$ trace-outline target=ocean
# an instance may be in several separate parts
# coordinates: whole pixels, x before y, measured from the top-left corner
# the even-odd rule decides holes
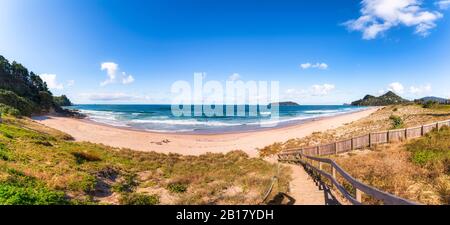
[[[190,116],[178,117],[173,115],[170,105],[76,105],[67,108],[78,110],[86,115],[88,120],[108,125],[133,129],[146,131],[168,133],[207,133],[207,134],[232,132],[253,131],[268,128],[260,126],[269,124],[277,127],[303,123],[309,120],[326,117],[363,110],[364,107],[337,105],[312,105],[290,106],[279,106],[279,118],[275,123],[271,118],[270,112],[258,112],[257,116],[239,116],[221,116],[209,117],[204,115],[200,116]],[[249,106],[244,108],[248,112]],[[236,113],[239,108],[235,106]]]

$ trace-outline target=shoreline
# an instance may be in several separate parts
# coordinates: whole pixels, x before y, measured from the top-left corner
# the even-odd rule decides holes
[[[232,130],[215,130],[207,131],[209,130],[187,131],[159,131],[142,129],[136,128],[129,126],[124,126],[114,125],[93,120],[86,116],[82,118],[75,118],[84,122],[113,128],[126,130],[140,132],[156,134],[177,135],[187,135],[185,136],[193,135],[212,136],[216,135],[235,134],[249,133],[269,131],[296,126],[311,122],[318,121],[329,118],[338,117],[344,115],[348,115],[368,110],[375,108],[381,108],[379,107],[372,107],[374,106],[347,112],[342,112],[335,114],[331,115],[327,115],[296,120],[291,121],[287,122],[280,122],[276,125],[272,127],[268,127],[252,126],[257,128],[250,129],[250,128],[239,130],[240,129]],[[54,117],[63,117],[65,116],[53,115],[42,115],[41,117],[49,116]]]
[[[34,121],[66,133],[74,137],[75,141],[84,141],[121,148],[127,148],[138,151],[150,152],[153,151],[163,153],[175,153],[185,155],[199,155],[207,153],[224,153],[236,150],[241,150],[253,157],[257,157],[258,153],[257,149],[267,146],[276,142],[283,142],[293,138],[302,138],[314,132],[320,132],[338,127],[347,123],[355,121],[368,116],[379,109],[379,107],[371,107],[359,111],[326,117],[316,118],[300,123],[260,130],[252,131],[245,131],[228,133],[202,134],[178,133],[163,133],[148,131],[138,130],[126,127],[118,127],[97,122],[86,119],[79,119],[54,116],[50,115],[38,117],[33,117]]]

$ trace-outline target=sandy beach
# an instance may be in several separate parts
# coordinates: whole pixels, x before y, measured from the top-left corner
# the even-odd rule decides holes
[[[156,133],[132,130],[109,126],[91,122],[84,119],[78,119],[54,116],[36,117],[35,121],[68,134],[74,137],[76,141],[83,141],[107,145],[122,148],[127,148],[139,151],[153,151],[161,153],[176,153],[186,155],[200,155],[208,152],[215,153],[224,153],[235,150],[241,150],[253,157],[259,156],[257,149],[278,142],[283,142],[293,138],[302,138],[314,132],[321,132],[341,126],[368,116],[379,108],[369,108],[369,109],[357,112],[319,119],[301,124],[261,131],[221,134],[172,134]]]

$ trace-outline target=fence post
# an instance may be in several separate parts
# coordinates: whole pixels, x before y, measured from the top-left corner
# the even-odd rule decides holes
[[[335,181],[336,179],[336,170],[334,166],[332,165],[331,164],[332,170],[332,176]],[[333,188],[334,185],[334,184],[335,183],[331,182]]]
[[[405,128],[405,140],[408,140],[408,128]]]
[[[354,138],[351,138],[351,150],[354,150]]]
[[[390,131],[387,131],[387,143],[390,143]]]
[[[358,189],[356,189],[356,200],[361,203],[362,203],[362,192]]]
[[[336,146],[338,146],[336,141],[335,143],[335,155],[338,155],[338,147]]]
[[[424,136],[424,125],[422,125],[421,128],[421,136]]]
[[[372,146],[372,133],[369,133],[369,148],[373,147]]]
[[[437,122],[436,125],[437,130],[439,130],[439,122]]]

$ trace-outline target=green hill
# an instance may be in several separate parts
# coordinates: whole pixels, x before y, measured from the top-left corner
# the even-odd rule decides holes
[[[351,103],[351,105],[356,106],[383,106],[397,104],[406,103],[411,102],[405,99],[404,99],[393,92],[391,91],[390,91],[385,94],[381,96],[377,97],[371,95],[367,95],[362,99]]]
[[[21,115],[28,116],[34,113],[48,112],[52,110],[60,110],[60,104],[68,101],[67,97],[63,98],[61,97],[54,99],[53,95],[49,90],[46,83],[37,75],[29,70],[21,64],[14,61],[11,64],[7,59],[0,55],[0,113],[9,114],[13,111]]]

